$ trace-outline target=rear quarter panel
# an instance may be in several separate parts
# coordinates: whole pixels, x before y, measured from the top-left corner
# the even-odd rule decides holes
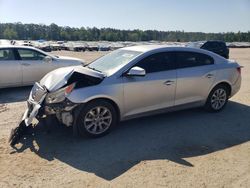
[[[218,63],[216,66],[217,66],[217,68],[216,77],[212,87],[211,86],[210,91],[217,85],[223,82],[228,83],[231,87],[232,91],[231,96],[236,93],[234,92],[232,92],[236,89],[234,88],[237,84],[240,88],[241,79],[240,75],[237,70],[237,67],[239,67],[238,63],[229,63],[225,61],[225,62]]]

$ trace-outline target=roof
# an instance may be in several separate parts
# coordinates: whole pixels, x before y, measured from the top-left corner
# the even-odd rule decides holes
[[[19,48],[32,49],[37,49],[35,47],[29,46],[15,45],[0,45],[0,48]]]
[[[122,49],[127,50],[138,51],[144,53],[151,51],[160,52],[161,50],[168,51],[185,51],[201,53],[209,55],[213,57],[214,58],[221,58],[223,57],[219,55],[210,51],[198,48],[182,46],[166,45],[142,45],[140,46],[135,46],[122,48]]]
[[[153,51],[162,49],[171,51],[172,50],[177,50],[184,51],[182,50],[189,51],[205,51],[201,49],[199,49],[188,47],[182,46],[166,45],[141,45],[139,46],[134,46],[122,48],[122,49],[127,50],[143,52]]]
[[[154,50],[164,48],[168,46],[165,45],[140,45],[136,46],[132,46],[123,48],[125,50],[137,51],[144,52]]]

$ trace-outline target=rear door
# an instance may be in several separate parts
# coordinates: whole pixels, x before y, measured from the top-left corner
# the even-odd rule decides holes
[[[21,66],[19,62],[16,58],[13,48],[7,48],[3,49],[0,49],[0,87],[19,86],[22,84],[22,73]]]
[[[213,58],[207,55],[202,53],[190,52],[176,52],[176,57],[178,69],[177,70],[177,81],[176,92],[175,105],[180,105],[190,103],[198,102],[202,102],[206,100],[209,91],[215,79],[216,71],[216,67]]]
[[[172,53],[167,52],[163,52],[148,56],[133,66],[137,66],[142,68],[146,70],[146,75],[142,77],[138,76],[123,76],[124,90],[124,98],[125,112],[124,116],[129,116],[146,112],[160,109],[174,106],[174,99],[176,84],[176,70],[174,66],[174,57]]]
[[[50,63],[45,62],[44,60],[46,56],[46,55],[39,52],[35,50],[31,49],[19,48],[17,51],[19,55],[20,59],[20,63],[22,68],[23,78],[23,85],[29,85],[34,83],[35,82],[40,80],[45,74],[49,72],[55,68],[52,62]]]

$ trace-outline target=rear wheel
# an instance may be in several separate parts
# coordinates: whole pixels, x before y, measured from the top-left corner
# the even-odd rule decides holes
[[[216,112],[220,111],[224,108],[228,101],[229,93],[229,88],[224,85],[218,85],[211,91],[206,102],[205,107],[208,111],[212,112]]]
[[[108,102],[104,100],[99,100],[88,103],[83,109],[82,109],[78,115],[77,120],[77,127],[80,134],[80,135],[85,136],[96,137],[100,137],[105,135],[110,132],[110,131],[117,123],[117,114],[113,105]]]

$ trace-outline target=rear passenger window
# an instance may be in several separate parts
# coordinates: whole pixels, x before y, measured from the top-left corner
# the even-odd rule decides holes
[[[13,60],[15,60],[15,58],[13,50],[9,49],[0,49],[0,61]]]
[[[159,53],[151,55],[142,60],[135,65],[138,66],[144,69],[145,69],[146,73],[151,73],[156,72],[165,71],[173,69],[175,69],[174,62],[174,57],[173,53],[169,52],[161,52],[163,53]]]
[[[213,58],[205,54],[193,52],[177,52],[177,60],[178,68],[183,68],[192,67],[208,65],[214,64],[214,62]]]

